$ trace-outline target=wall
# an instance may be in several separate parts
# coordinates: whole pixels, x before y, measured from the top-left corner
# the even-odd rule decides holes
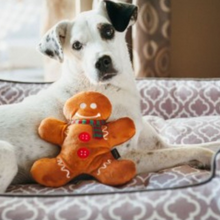
[[[172,11],[171,36],[171,77],[220,77],[220,0],[171,0]]]

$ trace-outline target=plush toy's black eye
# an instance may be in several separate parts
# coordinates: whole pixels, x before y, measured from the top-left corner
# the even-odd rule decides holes
[[[113,38],[114,36],[115,31],[112,25],[108,24],[102,24],[100,29],[101,37],[104,39],[109,40]]]
[[[81,50],[83,46],[82,43],[78,42],[80,41],[75,41],[72,46],[73,49],[76,50]]]

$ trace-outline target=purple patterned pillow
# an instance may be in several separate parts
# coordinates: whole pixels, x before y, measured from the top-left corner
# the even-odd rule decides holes
[[[0,105],[6,104],[10,104],[20,102],[26,97],[30,95],[36,94],[40,90],[49,86],[49,83],[34,83],[16,82],[10,81],[0,80]]]
[[[164,139],[167,142],[171,144],[196,144],[215,141],[220,141],[220,116],[205,116],[201,117],[181,118],[177,118],[165,120],[163,118],[154,116],[147,116],[147,120],[158,132]]]
[[[212,115],[220,115],[220,80],[195,80],[185,79],[181,80],[161,79],[146,79],[142,80],[137,80],[137,87],[140,92],[141,96],[141,106],[143,115],[151,115],[163,117],[165,119],[187,117],[192,117]]]

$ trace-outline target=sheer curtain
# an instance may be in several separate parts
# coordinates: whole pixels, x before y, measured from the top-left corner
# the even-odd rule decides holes
[[[66,19],[73,19],[75,15],[81,12],[92,8],[92,0],[6,0],[0,0],[0,46],[0,78],[5,79],[36,81],[40,81],[44,80],[49,81],[55,81],[60,75],[60,64],[55,61],[43,57],[36,49],[36,47],[42,35],[54,25],[61,20]]]
[[[42,0],[24,0],[20,1],[16,0],[0,0],[0,41],[0,78],[4,77],[10,74],[19,77],[19,74],[23,74],[31,69],[38,72],[38,68],[42,67],[42,58],[36,50],[36,46],[39,39],[39,35],[40,23],[39,18],[41,14],[41,6]]]

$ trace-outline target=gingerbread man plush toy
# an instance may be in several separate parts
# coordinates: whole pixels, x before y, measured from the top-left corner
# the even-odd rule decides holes
[[[121,118],[115,121],[107,122],[106,121],[110,116],[112,109],[111,104],[105,95],[95,92],[82,92],[72,97],[65,103],[64,110],[64,115],[68,121],[64,122],[53,118],[47,118],[42,121],[39,127],[39,134],[41,138],[51,143],[61,146],[60,154],[55,158],[44,158],[36,161],[31,168],[31,173],[34,179],[39,183],[46,186],[57,187],[62,186],[81,174],[88,174],[92,176],[102,183],[110,185],[121,185],[131,180],[136,173],[135,165],[132,161],[119,159],[118,161],[110,151],[113,147],[122,143],[130,139],[135,133],[135,127],[133,121],[128,118]]]

